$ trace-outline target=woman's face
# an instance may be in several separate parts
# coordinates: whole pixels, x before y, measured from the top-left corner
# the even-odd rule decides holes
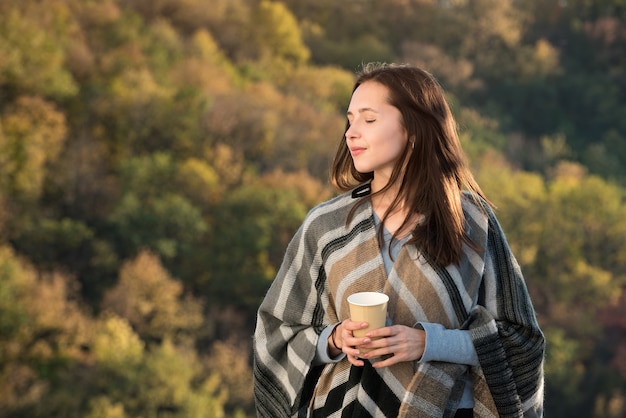
[[[375,181],[383,181],[388,180],[407,143],[407,134],[402,122],[402,116],[399,110],[388,103],[389,91],[383,84],[372,81],[367,81],[359,86],[353,93],[347,112],[349,127],[345,134],[347,143],[356,169],[363,173],[374,172]]]

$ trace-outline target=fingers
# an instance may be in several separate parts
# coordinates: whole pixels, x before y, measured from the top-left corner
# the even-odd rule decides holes
[[[365,322],[356,322],[346,319],[341,324],[341,330],[342,350],[347,356],[348,361],[352,364],[359,367],[364,365],[364,361],[359,358],[361,353],[358,347],[364,344],[367,344],[372,340],[367,337],[354,337],[353,331],[367,328],[368,324]]]
[[[366,337],[375,338],[385,338],[397,335],[401,332],[402,328],[396,325],[394,326],[390,326],[377,329],[373,330],[367,332]]]
[[[371,331],[366,334],[366,338],[370,338],[370,341],[359,344],[360,353],[355,355],[363,359],[377,359],[377,361],[372,363],[375,368],[386,367],[402,362],[416,360],[422,357],[425,346],[425,334],[422,330],[418,330],[405,326],[398,325]]]
[[[401,325],[385,327],[367,332],[364,337],[354,337],[354,331],[367,328],[367,323],[351,321],[347,319],[341,323],[341,332],[342,350],[347,356],[348,361],[355,366],[364,366],[364,360],[377,359],[373,366],[377,368],[390,366],[402,362],[416,360],[422,357],[425,346],[425,335],[424,331]]]
[[[346,319],[341,324],[343,329],[351,332],[355,330],[363,329],[367,328],[368,324],[367,322],[359,322],[351,321],[350,319]]]

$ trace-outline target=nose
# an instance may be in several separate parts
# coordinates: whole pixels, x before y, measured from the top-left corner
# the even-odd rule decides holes
[[[347,129],[345,133],[345,137],[347,141],[348,140],[354,139],[358,137],[358,134],[354,126],[354,124],[351,124]]]

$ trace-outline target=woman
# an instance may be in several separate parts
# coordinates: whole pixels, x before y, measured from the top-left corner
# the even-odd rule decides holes
[[[261,417],[329,416],[354,417],[537,417],[542,416],[544,341],[520,270],[487,200],[467,167],[452,115],[441,88],[431,74],[411,66],[371,64],[357,78],[347,113],[347,126],[331,170],[333,183],[343,194],[312,209],[289,244],[282,266],[259,309],[254,344],[255,357],[254,378],[257,413]],[[360,339],[352,333],[368,324],[350,321],[346,297],[358,291],[378,291],[389,295],[387,327],[371,331]]]

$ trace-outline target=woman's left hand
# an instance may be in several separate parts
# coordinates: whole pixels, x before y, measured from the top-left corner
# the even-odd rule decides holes
[[[371,363],[376,368],[387,367],[401,362],[412,361],[420,359],[424,353],[426,336],[425,331],[402,325],[394,325],[370,331],[365,336],[373,339],[368,343],[360,346],[359,348],[369,349],[368,353],[363,353],[360,357],[364,359],[371,359],[391,355],[391,356],[383,360]]]

